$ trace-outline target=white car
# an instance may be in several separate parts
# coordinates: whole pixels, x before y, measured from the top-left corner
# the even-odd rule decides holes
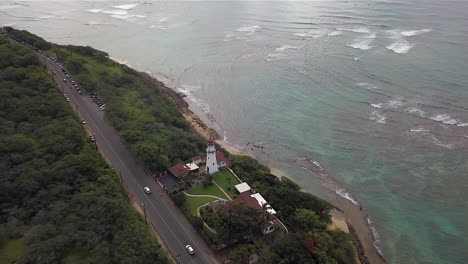
[[[195,252],[191,245],[186,245],[186,247],[185,247],[188,253],[191,255],[195,254]]]
[[[145,186],[144,189],[144,191],[148,194],[152,193],[151,192],[150,188]]]

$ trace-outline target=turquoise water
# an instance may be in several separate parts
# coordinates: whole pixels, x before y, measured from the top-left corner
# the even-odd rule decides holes
[[[0,24],[9,24],[29,30],[54,42],[94,46],[139,69],[150,72],[185,94],[194,111],[211,123],[229,143],[246,151],[273,167],[283,170],[307,190],[332,200],[337,192],[353,199],[367,210],[381,240],[379,246],[391,263],[468,263],[468,203],[466,197],[468,190],[468,87],[468,2],[462,1],[363,1],[263,2],[143,2],[133,5],[128,2],[23,2],[19,4],[3,1],[0,5]],[[264,147],[254,149],[251,143]]]

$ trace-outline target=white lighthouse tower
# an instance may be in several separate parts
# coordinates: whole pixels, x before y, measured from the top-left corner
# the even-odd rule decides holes
[[[219,171],[218,165],[216,157],[216,153],[215,142],[211,137],[207,142],[207,146],[206,153],[207,151],[206,160],[206,172],[207,174],[211,174],[215,173]]]

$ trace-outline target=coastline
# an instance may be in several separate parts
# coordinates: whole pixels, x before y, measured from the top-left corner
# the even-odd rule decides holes
[[[329,228],[339,229],[347,233],[353,234],[358,242],[356,246],[357,256],[359,263],[364,264],[369,263],[384,264],[388,262],[375,245],[376,241],[371,224],[366,211],[360,206],[347,199],[336,194],[334,201],[328,201],[338,209],[332,212],[332,223]],[[178,108],[183,116],[190,124],[193,129],[201,136],[207,139],[212,138],[216,140],[216,143],[230,153],[236,155],[248,155],[237,148],[226,143],[213,128],[205,124],[200,117],[190,110],[188,102],[184,100],[185,95],[178,92],[168,87],[162,82],[148,73],[139,71],[142,76],[150,81],[164,93],[171,97],[174,103]],[[279,178],[289,175],[278,169],[270,167],[271,173]],[[117,59],[111,58],[118,63],[125,64]]]

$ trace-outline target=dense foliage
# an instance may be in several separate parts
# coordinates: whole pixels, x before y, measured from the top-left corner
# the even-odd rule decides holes
[[[0,118],[0,245],[8,241],[24,241],[25,249],[16,263],[167,263],[156,243],[149,234],[143,220],[130,206],[114,171],[107,166],[99,155],[86,141],[84,131],[56,87],[54,82],[31,49],[15,44],[0,35]],[[18,38],[23,37],[33,43],[39,43],[26,32],[10,30],[10,34]]]
[[[258,219],[262,220],[264,212],[255,212],[244,206],[231,204],[221,211],[206,210],[206,223],[218,230],[217,235],[206,230],[198,217],[189,217],[193,224],[210,242],[230,244],[241,243],[231,256],[232,263],[244,263],[251,253],[258,253],[260,263],[355,263],[352,240],[350,236],[340,231],[333,231],[325,228],[330,221],[330,210],[332,206],[327,202],[308,193],[301,192],[299,186],[286,178],[280,180],[270,173],[269,169],[248,156],[231,156],[232,167],[239,177],[263,195],[277,212],[277,217],[289,228],[289,233],[278,236],[272,235],[264,237],[258,232]],[[153,170],[164,170],[170,165],[186,160],[202,152],[206,143],[191,130],[189,125],[183,118],[169,97],[161,92],[159,83],[152,81],[144,75],[109,59],[107,54],[89,47],[65,46],[53,45],[49,52],[60,60],[83,88],[89,93],[95,92],[102,96],[109,110],[107,115],[133,152],[144,165]],[[23,141],[21,145],[26,150],[34,152],[38,145],[26,138],[14,138],[10,140]],[[176,203],[183,207],[187,198],[181,193],[173,196]],[[25,73],[6,72],[7,78],[18,81]],[[249,239],[261,244],[254,247],[249,243]],[[22,159],[13,154],[11,160]],[[86,198],[94,200],[94,195]],[[21,188],[30,188],[26,184]],[[96,250],[88,247],[88,251]]]
[[[327,202],[311,194],[300,191],[300,187],[285,177],[280,180],[275,176],[271,174],[269,169],[254,159],[247,156],[237,156],[231,155],[232,168],[241,179],[249,183],[252,188],[261,193],[264,197],[277,212],[277,217],[289,228],[289,233],[279,239],[275,239],[272,245],[264,248],[260,258],[260,263],[355,263],[354,254],[354,245],[351,236],[341,231],[327,230],[327,226],[331,221],[329,212],[333,207]]]
[[[201,154],[205,147],[205,143],[203,139],[191,130],[189,123],[185,120],[169,96],[165,94],[159,89],[162,84],[154,81],[145,75],[134,70],[124,65],[119,64],[108,58],[107,54],[89,47],[69,46],[55,46],[50,52],[60,60],[83,88],[89,93],[97,93],[103,98],[108,110],[107,116],[128,144],[129,148],[146,167],[154,171],[162,171],[177,163],[183,162],[194,156]]]

